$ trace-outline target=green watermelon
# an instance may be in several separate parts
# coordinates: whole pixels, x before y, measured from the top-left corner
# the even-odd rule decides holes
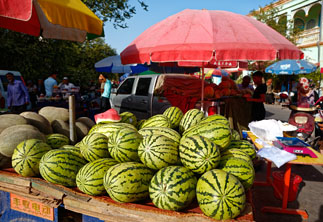
[[[106,124],[97,124],[92,127],[88,134],[95,133],[100,133],[104,135],[109,138],[112,134],[114,132],[127,127],[128,128],[137,129],[132,124],[126,123],[108,123]]]
[[[223,124],[229,127],[230,127],[230,126],[229,122],[227,118],[223,116],[218,114],[213,114],[215,115],[208,116],[201,120],[200,123],[200,124],[212,122]]]
[[[46,136],[46,143],[50,145],[53,149],[56,149],[69,144],[69,138],[66,136],[62,134],[54,133],[55,134],[50,134]]]
[[[249,155],[251,159],[254,159],[256,156],[256,152],[253,146],[249,141],[245,140],[232,140],[228,148],[229,149],[239,149]]]
[[[240,136],[239,132],[233,129],[232,132],[232,140],[240,140],[241,139]]]
[[[202,136],[196,135],[192,135],[194,136],[189,136],[183,139],[180,144],[179,149],[179,155],[182,163],[186,167],[196,173],[201,174],[205,173],[205,172],[210,170],[216,168],[220,161],[220,154],[219,147],[209,139]]]
[[[91,133],[84,137],[82,140],[80,148],[81,153],[86,160],[90,162],[91,162],[98,159],[111,157],[108,148],[108,139],[105,135],[98,133]]]
[[[66,149],[78,152],[79,154],[80,152],[80,148],[72,145],[65,145],[59,148],[64,149]]]
[[[131,124],[135,126],[137,125],[137,119],[135,115],[133,113],[129,112],[124,112],[120,114],[122,124],[123,123],[127,123]]]
[[[248,154],[239,149],[231,148],[233,149],[229,149],[221,153],[221,156],[220,165],[223,165],[225,161],[226,161],[231,158],[238,158],[246,160],[252,167],[253,165],[253,163],[251,159]]]
[[[170,128],[171,125],[169,119],[165,116],[161,114],[158,114],[153,116],[148,119],[142,124],[141,129],[147,127],[166,127]]]
[[[148,127],[141,129],[137,132],[140,134],[144,137],[150,135],[163,135],[173,140],[179,144],[181,137],[181,135],[176,131],[170,128],[164,127]]]
[[[150,198],[154,204],[156,206],[161,209],[178,211],[183,209],[191,204],[191,203],[195,197],[197,180],[193,172],[186,168],[181,166],[169,166],[163,168],[156,173],[150,182],[149,191]]]
[[[110,197],[114,200],[118,202],[134,202],[139,201],[145,199],[149,196],[149,185],[152,178],[154,174],[154,171],[145,166],[141,163],[133,162],[128,162],[124,163],[120,163],[109,168],[104,176],[103,183],[106,190]]]
[[[142,140],[142,136],[135,130],[129,128],[125,128],[118,131],[115,131],[110,137],[108,141],[108,147],[111,157],[118,161],[119,162],[127,162],[134,161],[139,162],[138,151],[138,147],[140,143]]]
[[[196,195],[200,208],[205,215],[215,219],[216,220],[227,220],[232,219],[236,217],[242,212],[245,207],[246,203],[246,198],[245,191],[243,186],[237,178],[229,173],[219,169],[214,169],[207,172],[201,176],[197,183]]]
[[[73,187],[76,186],[76,176],[80,168],[84,166],[88,162],[78,153],[70,150],[64,149],[55,149],[49,151],[45,154],[43,156],[40,161],[39,168],[41,176],[47,181],[56,184],[58,184],[69,187]]]
[[[41,140],[35,139],[28,139],[18,144],[18,145],[14,151],[12,157],[12,166],[17,173],[23,176],[27,177],[38,176],[39,174],[39,164],[40,160],[45,153],[51,150],[51,147],[47,144]]]
[[[205,123],[196,125],[190,128],[183,133],[182,139],[188,136],[197,135],[203,136],[209,139],[220,147],[221,152],[226,149],[229,145],[231,141],[231,131],[229,127],[225,125],[219,123],[215,124],[215,122],[207,122]]]
[[[204,113],[200,110],[196,109],[191,109],[187,111],[182,118],[179,125],[179,132],[182,133],[189,128],[195,125],[201,121],[204,117]]]
[[[247,191],[253,184],[255,176],[255,172],[253,166],[248,162],[247,161],[240,158],[232,158],[222,163],[224,164],[220,166],[220,170],[221,169],[237,177]]]
[[[138,120],[136,127],[139,131],[141,129],[143,124],[146,120],[147,119],[143,119],[139,121]]]
[[[174,165],[179,161],[178,145],[177,143],[165,136],[161,135],[151,135],[143,138],[143,139],[138,148],[138,154],[141,161],[143,163],[148,167],[152,169],[157,170],[170,165]]]
[[[111,158],[102,158],[86,164],[79,171],[76,176],[76,183],[78,188],[84,193],[91,195],[101,195],[105,193],[106,193],[105,189],[103,185],[103,178],[107,170],[118,163],[117,161]]]
[[[165,116],[169,119],[171,125],[171,129],[172,128],[174,129],[178,127],[181,120],[183,116],[183,113],[180,108],[172,106],[166,109],[163,114]]]

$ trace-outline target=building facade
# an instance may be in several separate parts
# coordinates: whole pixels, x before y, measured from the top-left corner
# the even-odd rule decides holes
[[[298,28],[300,32],[296,41],[297,47],[301,49],[304,53],[304,59],[323,67],[323,45],[320,41],[320,37],[321,19],[321,8],[322,0],[279,0],[273,3],[273,6],[277,11],[276,23],[277,22],[287,21],[287,27]],[[320,51],[320,56],[319,53],[319,49]]]

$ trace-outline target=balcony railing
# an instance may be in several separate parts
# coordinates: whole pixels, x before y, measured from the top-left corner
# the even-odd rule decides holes
[[[308,30],[304,30],[303,33],[302,31],[296,41],[296,45],[299,47],[309,45],[317,44],[318,40],[319,42],[319,38],[320,28],[318,27],[313,28]]]

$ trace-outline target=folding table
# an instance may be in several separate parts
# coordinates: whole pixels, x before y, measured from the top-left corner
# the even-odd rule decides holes
[[[264,186],[272,186],[282,198],[282,207],[266,206],[261,209],[262,212],[267,212],[287,214],[301,215],[304,219],[308,219],[308,213],[304,210],[287,208],[288,202],[288,196],[290,184],[291,172],[291,166],[295,164],[306,165],[323,165],[323,155],[322,155],[310,147],[307,148],[311,149],[318,158],[313,158],[306,156],[307,157],[301,156],[297,156],[297,159],[289,162],[285,164],[286,166],[284,174],[284,185],[283,194],[280,193],[278,189],[273,183],[271,176],[271,168],[272,162],[266,158],[267,165],[266,176],[266,181],[255,181],[253,185]],[[248,136],[252,141],[258,150],[264,147],[256,142],[257,138],[251,131],[247,132]]]

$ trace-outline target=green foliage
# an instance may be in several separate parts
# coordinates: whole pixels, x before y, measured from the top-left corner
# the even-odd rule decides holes
[[[129,4],[129,0],[82,0],[102,21],[107,22],[105,21],[112,22],[115,28],[117,27],[126,28],[128,27],[126,21],[125,23],[126,20],[131,18],[135,13],[136,15],[136,7],[131,4]],[[147,11],[148,10],[148,6],[143,2],[145,1],[137,0],[138,4],[139,2],[140,7]]]
[[[98,61],[108,56],[115,55],[116,51],[106,44],[102,38],[98,38],[94,40],[81,43],[61,40],[43,39],[11,31],[4,29],[0,29],[0,58],[0,69],[9,70],[15,70],[21,72],[25,80],[33,80],[35,83],[37,79],[43,79],[52,73],[58,73],[58,82],[65,76],[69,77],[71,82],[84,87],[92,80],[96,81],[98,77],[98,73],[94,70],[94,64]]]

